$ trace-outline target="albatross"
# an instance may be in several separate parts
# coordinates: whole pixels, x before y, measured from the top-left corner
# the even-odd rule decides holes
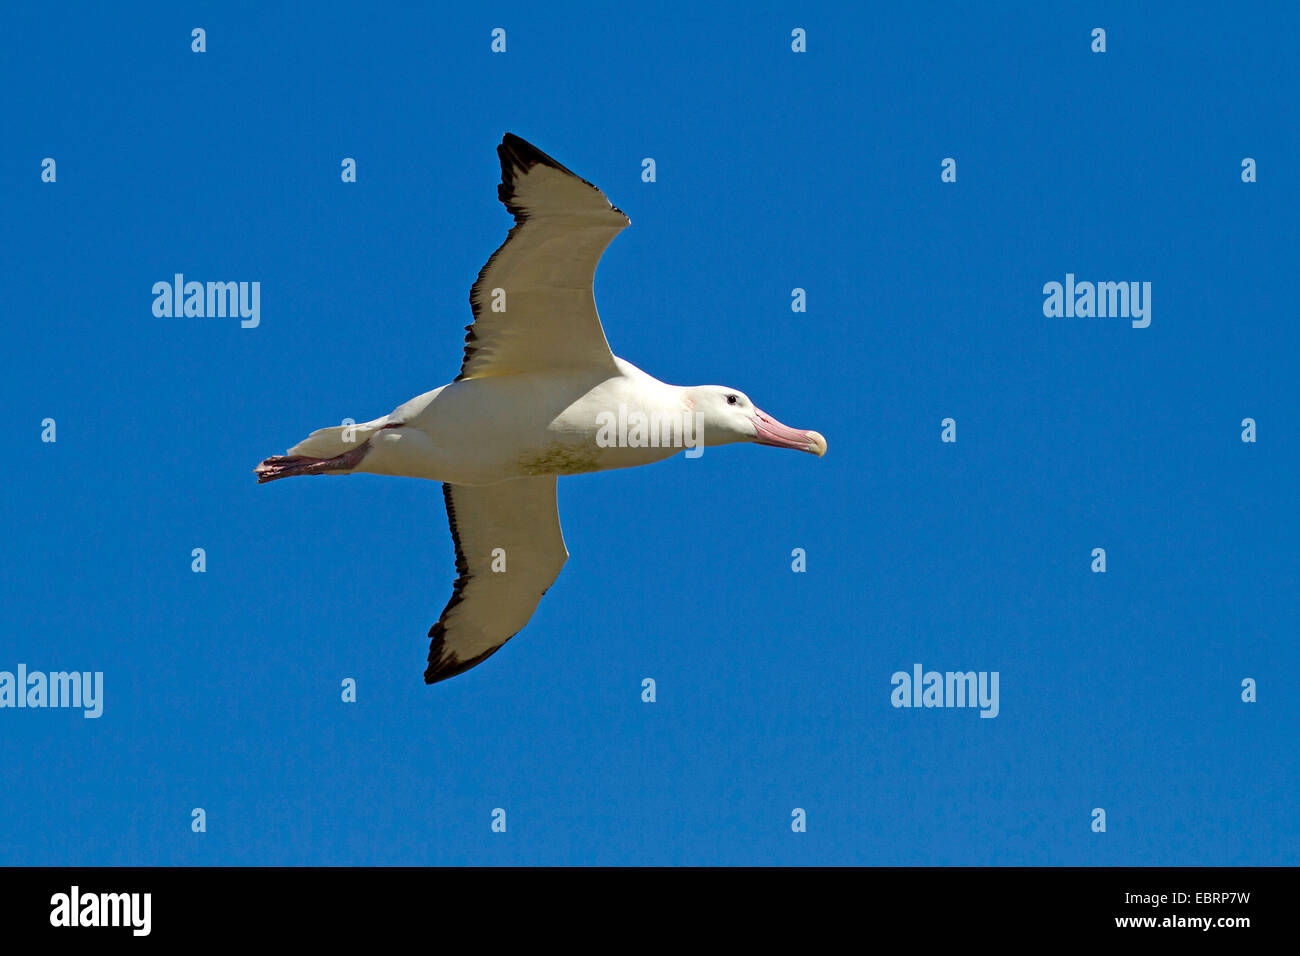
[[[259,484],[293,476],[367,474],[417,477],[441,482],[458,571],[450,600],[431,630],[425,682],[433,685],[483,662],[525,626],[568,558],[557,509],[557,477],[642,465],[728,443],[751,442],[824,456],[828,444],[819,432],[787,427],[757,408],[741,390],[714,384],[685,387],[668,385],[611,353],[594,300],[594,275],[603,251],[631,221],[599,189],[520,137],[507,133],[497,148],[501,169],[498,197],[515,220],[505,240],[482,268],[469,296],[474,320],[466,328],[462,366],[454,381],[412,399],[374,421],[318,429],[281,456],[268,457],[254,470]]]

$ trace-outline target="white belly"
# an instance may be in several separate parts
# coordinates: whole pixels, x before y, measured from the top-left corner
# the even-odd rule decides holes
[[[461,381],[424,394],[400,406],[388,418],[388,424],[370,436],[370,450],[357,471],[410,476],[461,484],[478,485],[527,476],[568,475],[642,465],[667,458],[682,449],[680,434],[647,435],[637,428],[637,413],[658,419],[675,413],[672,396],[627,377],[513,375]],[[654,385],[671,388],[645,376]]]

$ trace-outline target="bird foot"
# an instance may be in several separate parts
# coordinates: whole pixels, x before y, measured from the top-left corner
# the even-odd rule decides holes
[[[272,456],[260,463],[255,470],[258,483],[264,483],[288,477],[350,471],[357,466],[368,450],[368,441],[354,449],[335,457],[323,459],[304,456]]]

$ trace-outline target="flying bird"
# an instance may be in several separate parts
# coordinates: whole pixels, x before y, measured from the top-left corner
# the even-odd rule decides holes
[[[459,572],[451,598],[431,631],[425,682],[431,684],[459,674],[485,660],[525,626],[568,558],[557,511],[557,477],[653,463],[683,450],[699,455],[703,447],[749,441],[823,456],[828,445],[820,433],[787,427],[760,410],[738,389],[713,385],[682,387],[662,382],[611,353],[596,308],[593,285],[599,257],[630,220],[597,188],[521,138],[507,133],[497,148],[502,174],[497,196],[515,219],[506,239],[482,268],[469,296],[474,319],[466,330],[462,367],[454,381],[412,399],[372,422],[317,429],[282,456],[267,457],[255,470],[259,484],[293,476],[365,473],[417,477],[441,482]]]

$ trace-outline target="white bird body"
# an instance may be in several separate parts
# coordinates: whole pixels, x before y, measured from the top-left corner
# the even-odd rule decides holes
[[[682,436],[682,445],[654,446],[598,442],[604,421],[617,420],[619,408],[645,414],[647,421],[688,422],[692,407],[685,401],[689,390],[662,383],[624,360],[617,360],[620,373],[606,378],[599,372],[527,373],[454,382],[411,399],[386,416],[348,429],[342,426],[319,431],[289,451],[289,455],[331,459],[368,440],[371,448],[355,468],[330,472],[334,474],[361,473],[416,477],[462,485],[484,485],[514,478],[571,475],[655,463],[681,451],[690,435]]]
[[[413,398],[385,416],[366,423],[318,429],[283,455],[266,459],[255,469],[260,483],[300,475],[368,473],[441,481],[459,570],[451,599],[431,631],[426,683],[447,679],[483,661],[523,627],[567,559],[556,503],[557,477],[650,464],[681,451],[736,442],[756,442],[823,455],[827,444],[819,433],[788,428],[756,408],[743,393],[723,386],[673,387],[611,353],[595,307],[593,284],[596,266],[607,245],[630,222],[599,190],[520,138],[507,133],[498,149],[503,175],[498,195],[517,223],[484,267],[470,294],[475,321],[468,327],[461,371],[456,381]]]

